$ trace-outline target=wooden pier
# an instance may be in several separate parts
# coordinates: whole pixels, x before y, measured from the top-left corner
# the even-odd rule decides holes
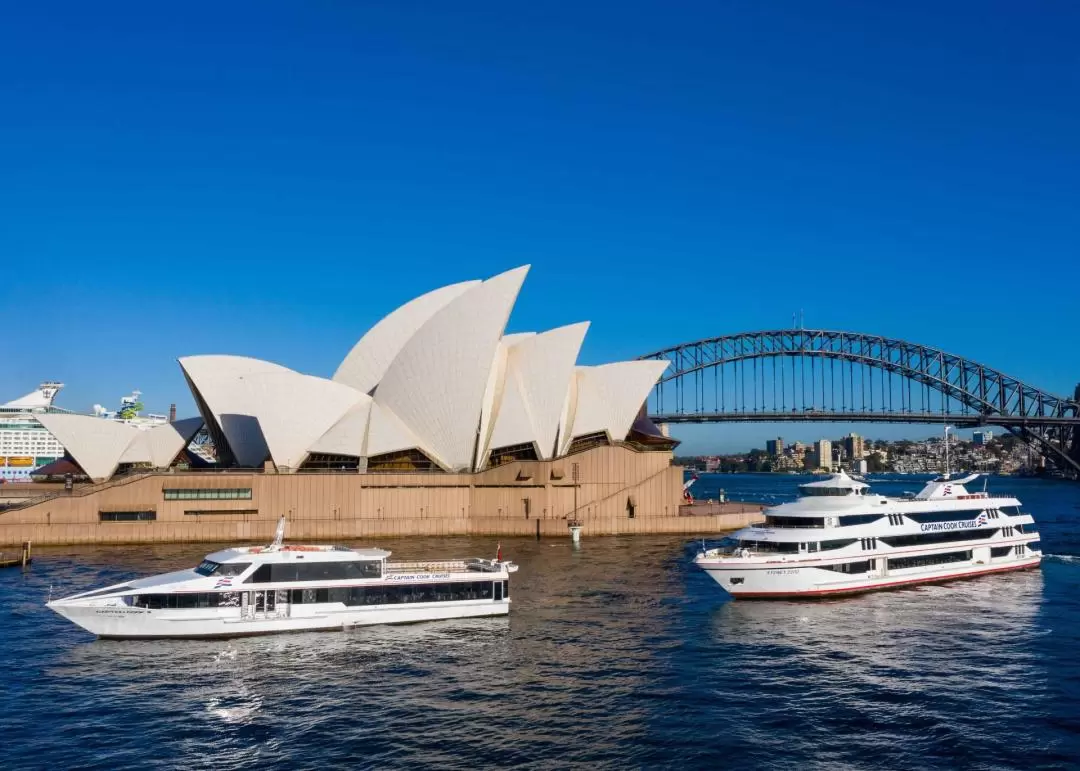
[[[25,541],[22,545],[21,550],[16,556],[12,556],[13,552],[0,552],[0,568],[15,567],[20,567],[25,568],[30,564],[32,559],[31,552],[31,541]]]

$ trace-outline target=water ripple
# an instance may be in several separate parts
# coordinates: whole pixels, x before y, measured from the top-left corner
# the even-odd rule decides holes
[[[0,608],[6,625],[0,647],[9,672],[0,696],[6,727],[6,768],[467,768],[734,768],[791,769],[1062,768],[1080,760],[1080,672],[1073,655],[1080,647],[1080,599],[1075,520],[1045,526],[1043,542],[1052,553],[1040,571],[814,603],[724,601],[712,581],[689,563],[697,545],[675,537],[588,539],[577,552],[564,542],[503,541],[503,550],[523,565],[513,583],[513,615],[503,618],[218,641],[96,641],[41,607],[51,584],[58,595],[197,562],[207,548],[192,545],[41,550],[32,571],[0,573]],[[494,552],[495,542],[482,539],[423,539],[388,545],[409,558]],[[1040,505],[1060,515],[1080,493],[1054,489]],[[1038,516],[1039,495],[1023,494]],[[738,480],[722,479],[730,495]]]

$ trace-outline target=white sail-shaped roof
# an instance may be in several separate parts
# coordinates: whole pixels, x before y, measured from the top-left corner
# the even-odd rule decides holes
[[[249,398],[253,413],[258,420],[275,466],[291,469],[299,467],[307,456],[310,447],[348,412],[362,402],[371,400],[366,395],[345,385],[321,378],[291,372],[286,373],[270,373],[249,378]]]
[[[411,432],[409,428],[387,408],[383,407],[377,401],[372,404],[366,444],[364,450],[364,457],[372,457],[388,453],[414,449],[420,449],[430,456],[432,452],[425,447],[421,439]]]
[[[120,463],[147,463],[156,468],[164,468],[169,466],[180,452],[188,445],[204,423],[201,417],[193,417],[145,429],[136,429],[135,434],[120,459]]]
[[[668,366],[668,362],[648,360],[620,362],[605,365],[577,368],[576,379],[576,396],[573,414],[572,430],[568,434],[568,439],[604,431],[612,441],[620,441],[626,438],[635,418],[659,377]]]
[[[472,469],[484,398],[501,337],[528,268],[524,266],[499,275],[467,290],[432,316],[404,346],[387,371],[375,392],[376,402],[394,413],[414,435],[421,437],[436,462],[450,470]]]
[[[478,456],[478,467],[483,467],[486,461],[487,449],[491,447],[490,440],[497,416],[500,412],[503,399],[506,380],[508,354],[510,349],[519,342],[535,336],[535,332],[506,334],[500,340],[493,365],[491,369],[483,400],[479,433],[480,449]]]
[[[347,412],[322,436],[310,448],[311,453],[320,453],[360,457],[364,455],[364,447],[372,405],[372,399],[363,393],[364,398]]]
[[[480,281],[466,281],[437,289],[420,296],[401,306],[378,322],[359,340],[335,372],[333,380],[346,384],[364,393],[370,393],[378,384],[397,355],[413,335],[437,312],[469,289],[481,283]]]
[[[518,340],[508,349],[503,390],[494,428],[488,442],[485,454],[492,449],[531,442],[536,444],[538,457],[545,459],[552,457],[561,416],[564,411],[571,382],[575,375],[575,363],[589,324],[584,322],[559,328]]]
[[[237,463],[245,467],[257,467],[262,465],[269,455],[267,443],[257,419],[252,413],[245,389],[240,387],[245,379],[262,373],[293,372],[287,368],[273,363],[247,357],[226,355],[205,355],[181,358],[179,362],[193,390],[201,411],[206,407],[210,414],[203,414],[204,418],[219,427]]]
[[[239,464],[246,466],[258,466],[268,455],[277,466],[290,469],[298,467],[306,457],[310,447],[355,406],[368,399],[366,395],[346,385],[325,379],[298,373],[285,367],[242,357],[210,356],[182,358],[181,365],[219,423]]]
[[[60,443],[90,478],[96,480],[107,479],[115,472],[126,449],[140,432],[135,426],[90,416],[43,413],[35,416]]]

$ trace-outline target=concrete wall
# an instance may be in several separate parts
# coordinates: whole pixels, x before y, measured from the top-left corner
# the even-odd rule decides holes
[[[476,474],[267,474],[208,472],[164,472],[130,477],[49,498],[30,506],[0,513],[0,544],[16,544],[26,540],[44,544],[172,542],[245,542],[270,540],[280,515],[288,518],[288,539],[349,540],[386,536],[479,534],[567,536],[566,520],[574,515],[573,463],[578,465],[578,514],[586,535],[633,533],[666,533],[707,534],[740,526],[753,518],[749,515],[681,516],[682,468],[672,466],[670,452],[642,452],[620,445],[592,449],[553,461],[511,463]],[[164,500],[163,489],[200,489],[251,488],[251,500]],[[155,521],[121,522],[101,521],[101,512],[154,511]]]

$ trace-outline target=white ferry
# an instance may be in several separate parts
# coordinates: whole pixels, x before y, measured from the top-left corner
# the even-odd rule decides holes
[[[284,522],[280,523],[274,543],[265,547],[236,547],[210,554],[195,568],[136,580],[47,602],[49,608],[101,638],[128,639],[232,637],[283,632],[341,629],[358,626],[489,616],[507,615],[510,607],[509,576],[518,566],[501,559],[501,547],[495,560],[477,559],[389,563],[390,552],[380,549],[353,549],[336,546],[283,544]]]
[[[1021,512],[1019,499],[966,490],[979,474],[951,481],[947,475],[929,482],[918,494],[904,498],[892,498],[870,493],[868,485],[842,472],[801,486],[798,500],[764,510],[765,521],[734,533],[727,545],[701,551],[694,562],[735,598],[819,597],[892,588],[1037,567],[1041,560],[1041,548],[1031,515]]]

